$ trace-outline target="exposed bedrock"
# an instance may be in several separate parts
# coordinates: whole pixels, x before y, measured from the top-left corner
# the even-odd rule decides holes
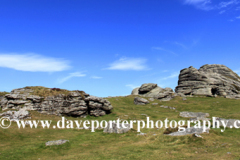
[[[240,94],[240,78],[237,74],[227,67],[223,65],[214,64],[212,65],[206,65],[202,66],[199,70],[193,67],[186,68],[180,71],[179,79],[178,81],[178,85],[175,89],[176,93],[181,93],[187,95],[198,95],[211,96],[215,95],[229,97],[229,96],[235,98],[240,97],[236,95]]]
[[[102,116],[109,113],[113,108],[111,104],[108,100],[102,98],[91,96],[83,91],[64,91],[62,95],[60,90],[59,94],[43,97],[37,95],[33,95],[34,91],[32,89],[22,88],[13,90],[10,94],[6,94],[0,101],[0,106],[2,110],[11,109],[15,109],[19,110],[19,109],[23,108],[27,110],[35,110],[41,113],[45,114],[62,115],[79,117],[83,117],[87,115],[98,116]],[[48,91],[47,87],[45,91]]]

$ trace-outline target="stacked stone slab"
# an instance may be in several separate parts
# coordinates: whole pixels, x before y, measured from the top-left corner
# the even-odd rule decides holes
[[[11,109],[15,109],[19,110],[19,109],[23,108],[27,110],[35,110],[41,113],[45,114],[54,115],[58,115],[58,116],[62,115],[78,117],[83,117],[87,115],[98,116],[102,116],[109,113],[113,108],[109,101],[105,99],[97,97],[91,96],[82,91],[72,91],[67,95],[61,94],[53,96],[43,97],[36,95],[32,95],[33,90],[31,89],[22,88],[13,90],[10,94],[5,95],[0,102],[0,106],[2,110]]]
[[[186,95],[196,95],[211,96],[215,95],[229,97],[230,95],[233,99],[236,95],[236,97],[240,97],[237,95],[240,94],[240,78],[237,74],[227,67],[223,65],[214,64],[212,65],[206,65],[202,66],[199,70],[193,67],[186,68],[180,71],[178,85],[175,89],[176,93],[182,93]]]

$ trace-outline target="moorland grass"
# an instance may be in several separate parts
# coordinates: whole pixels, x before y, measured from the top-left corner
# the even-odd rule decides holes
[[[31,129],[28,127],[24,129],[18,129],[15,123],[8,129],[0,129],[0,159],[38,159],[42,160],[55,159],[61,160],[66,159],[147,159],[234,159],[240,159],[240,129],[226,129],[225,132],[221,132],[220,129],[211,129],[209,134],[206,133],[202,134],[203,139],[194,137],[192,135],[176,137],[167,136],[163,134],[166,129],[142,129],[141,132],[146,133],[146,136],[138,136],[136,130],[136,124],[130,132],[123,134],[107,134],[100,130],[93,132],[89,130],[69,129],[41,129],[40,127],[36,129]],[[151,120],[163,120],[167,118],[171,120],[186,120],[188,119],[179,117],[179,112],[165,108],[159,106],[164,105],[174,107],[179,111],[206,112],[215,117],[230,118],[240,119],[240,100],[227,99],[223,98],[201,97],[195,97],[187,98],[187,101],[183,101],[179,96],[168,102],[161,102],[157,100],[148,104],[143,106],[133,104],[134,96],[127,97],[118,97],[108,98],[114,108],[111,114],[100,117],[94,117],[88,116],[85,118],[80,118],[66,117],[70,120],[116,120],[117,118],[129,120],[146,120],[146,116],[140,114],[145,114],[149,116]],[[41,120],[52,120],[54,125],[62,117],[41,114],[31,110],[32,119]],[[45,142],[59,139],[66,139],[70,141],[60,146],[45,147]],[[159,105],[150,105],[152,103],[159,103]]]

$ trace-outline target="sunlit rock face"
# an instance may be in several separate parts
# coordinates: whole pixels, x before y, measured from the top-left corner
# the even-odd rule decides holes
[[[179,79],[178,81],[178,85],[175,89],[176,93],[182,93],[186,95],[198,95],[211,96],[215,95],[228,97],[230,96],[234,97],[236,95],[240,94],[240,78],[237,74],[227,67],[223,65],[214,64],[212,65],[206,65],[202,66],[199,70],[193,67],[186,68],[180,71]]]

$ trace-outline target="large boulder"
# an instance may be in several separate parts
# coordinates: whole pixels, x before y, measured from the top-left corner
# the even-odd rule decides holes
[[[91,96],[83,91],[70,91],[58,89],[55,89],[51,92],[52,89],[44,88],[44,92],[52,93],[56,94],[43,97],[45,96],[34,95],[38,92],[34,91],[34,87],[30,88],[26,88],[15,89],[11,93],[4,96],[0,102],[0,106],[2,110],[11,109],[16,109],[18,110],[22,108],[26,110],[35,110],[41,113],[45,114],[49,114],[61,116],[64,115],[78,117],[84,117],[89,114],[95,116],[102,116],[109,113],[113,108],[108,100],[102,98]],[[56,92],[59,91],[59,95],[58,92]]]
[[[187,95],[193,95],[214,96],[212,95],[227,96],[236,95],[240,94],[240,78],[237,74],[227,67],[223,65],[214,64],[212,65],[206,65],[202,66],[199,70],[193,67],[186,68],[180,71],[178,85],[175,90],[177,93],[181,93]]]
[[[133,89],[132,94],[133,95],[138,95],[144,97],[150,97],[161,100],[166,101],[171,100],[174,96],[174,91],[170,88],[162,88],[153,83],[146,83],[144,84],[140,87]]]

